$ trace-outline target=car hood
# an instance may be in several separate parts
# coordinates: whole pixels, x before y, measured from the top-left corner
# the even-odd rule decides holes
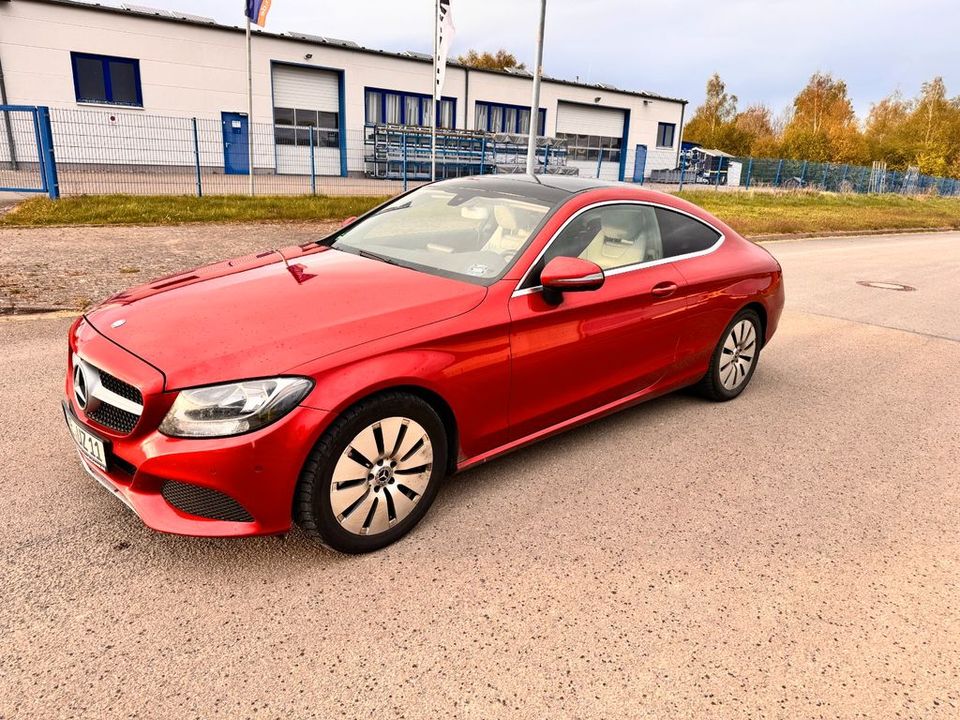
[[[160,370],[165,375],[165,388],[171,389],[279,374],[316,358],[467,312],[481,302],[487,289],[465,281],[444,278],[331,249],[292,247],[243,257],[172,276],[116,294],[85,315],[98,332]]]

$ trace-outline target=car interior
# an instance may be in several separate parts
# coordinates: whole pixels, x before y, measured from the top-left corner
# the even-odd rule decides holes
[[[605,270],[661,259],[663,255],[663,245],[656,211],[653,207],[636,205],[598,207],[587,211],[575,218],[557,237],[538,262],[524,287],[532,287],[539,285],[539,276],[545,264],[555,257],[579,257],[595,263]]]

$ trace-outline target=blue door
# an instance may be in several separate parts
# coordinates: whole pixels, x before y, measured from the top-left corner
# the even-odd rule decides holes
[[[226,174],[249,174],[249,154],[248,119],[246,114],[227,112],[222,112],[222,128],[224,155],[224,170]]]
[[[642,184],[644,177],[645,165],[647,153],[647,145],[637,144],[635,152],[635,162],[633,172],[633,181]]]

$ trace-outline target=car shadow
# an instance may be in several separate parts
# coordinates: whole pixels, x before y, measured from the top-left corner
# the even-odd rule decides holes
[[[266,568],[300,571],[338,566],[342,563],[356,563],[358,557],[379,567],[387,555],[426,551],[414,538],[426,528],[430,528],[422,543],[432,543],[443,534],[443,526],[455,511],[459,500],[471,493],[489,493],[491,498],[500,497],[517,474],[537,474],[540,465],[546,474],[554,464],[558,452],[574,452],[591,448],[606,436],[653,423],[658,414],[675,412],[680,408],[705,402],[682,390],[637,405],[556,435],[445,479],[433,508],[410,536],[383,550],[366,556],[348,556],[329,549],[307,536],[296,525],[285,535],[239,538],[199,538],[158,533],[143,526],[137,517],[118,505],[115,516],[100,520],[116,525],[108,536],[125,538],[105,550],[117,559],[138,555],[174,565],[188,577],[195,573],[199,577],[213,571],[243,568],[244,574]],[[104,503],[112,500],[104,494]]]

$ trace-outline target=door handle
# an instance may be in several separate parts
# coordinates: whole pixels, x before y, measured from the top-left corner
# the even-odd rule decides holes
[[[651,289],[651,294],[658,297],[667,297],[673,294],[678,288],[677,284],[668,281],[659,283]]]

